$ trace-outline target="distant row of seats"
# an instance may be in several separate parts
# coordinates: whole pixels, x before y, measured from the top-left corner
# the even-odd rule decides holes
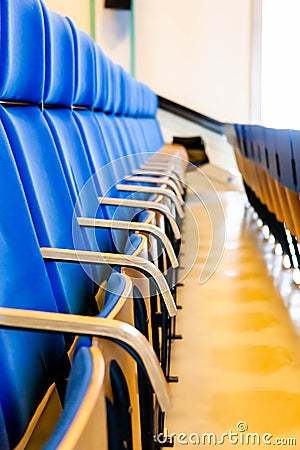
[[[170,374],[170,357],[173,326],[171,321],[176,313],[176,279],[181,240],[181,224],[184,214],[184,177],[187,161],[186,151],[180,146],[164,146],[156,115],[158,99],[148,87],[137,81],[107,57],[88,35],[77,29],[70,20],[48,10],[42,0],[1,0],[0,44],[0,249],[1,253],[0,280],[0,373],[0,449],[8,448],[85,449],[158,449],[153,436],[163,430],[164,414],[170,404],[166,381]],[[39,434],[40,423],[56,393],[62,405],[60,418]]]
[[[283,265],[296,269],[294,279],[298,278],[298,269],[300,258],[298,244],[300,237],[300,205],[299,201],[300,187],[300,131],[281,129],[273,129],[255,125],[227,125],[227,135],[229,142],[233,145],[239,169],[243,177],[245,188],[249,201],[256,211],[275,239],[275,244],[279,243],[285,257]]]

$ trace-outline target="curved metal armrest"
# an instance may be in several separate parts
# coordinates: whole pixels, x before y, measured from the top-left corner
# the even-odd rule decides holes
[[[179,200],[179,201],[182,205],[184,203],[182,199],[181,193],[178,188],[176,184],[170,179],[167,177],[157,178],[145,176],[136,176],[130,175],[130,176],[123,177],[125,181],[154,184],[163,184],[167,186],[172,189],[177,196]]]
[[[0,328],[7,328],[36,330],[48,332],[55,332],[76,334],[76,335],[97,337],[116,341],[130,347],[140,358],[146,370],[158,401],[163,411],[169,409],[171,403],[165,378],[155,353],[151,345],[141,333],[131,325],[115,320],[106,318],[90,317],[68,314],[17,309],[0,307]]]
[[[149,163],[146,163],[141,166],[141,169],[148,170],[160,170],[158,169],[170,170],[177,178],[181,179],[182,177],[183,176],[179,173],[181,172],[177,170],[176,167],[170,167],[170,164],[166,163],[152,162],[149,161]]]
[[[132,169],[132,174],[142,176],[156,176],[160,177],[167,176],[167,177],[172,179],[172,180],[176,185],[182,194],[183,194],[183,190],[182,185],[180,179],[176,176],[169,170],[164,171],[154,170],[138,169],[134,169],[133,171]]]
[[[169,315],[170,317],[175,316],[177,311],[175,303],[166,280],[165,278],[158,268],[151,262],[141,257],[128,255],[97,252],[78,250],[73,250],[54,248],[50,248],[42,247],[40,250],[44,259],[60,262],[70,262],[84,264],[97,264],[102,265],[107,264],[119,267],[131,267],[144,274],[148,278],[152,278],[158,289],[162,297]]]
[[[169,198],[173,203],[180,218],[181,220],[184,216],[184,213],[181,205],[179,201],[177,196],[171,191],[167,189],[159,187],[155,187],[144,186],[134,185],[118,184],[116,187],[119,191],[134,192],[148,193],[152,194],[163,195]]]
[[[98,228],[103,228],[125,230],[138,231],[146,233],[152,235],[161,242],[167,253],[173,268],[178,268],[178,262],[172,246],[170,241],[167,236],[163,233],[161,229],[155,225],[137,222],[132,222],[117,220],[113,220],[99,219],[79,217],[76,219],[81,227]]]
[[[180,144],[181,149],[180,150],[180,154],[176,151],[174,153],[174,144],[165,144],[161,149],[161,150],[153,154],[154,153],[151,154],[146,162],[151,160],[152,161],[165,161],[169,162],[171,161],[178,165],[180,164],[183,165],[187,165],[188,161],[188,156],[186,150],[183,145],[182,147]],[[175,149],[179,151],[179,148],[176,144],[177,149]]]
[[[105,205],[121,207],[126,207],[147,209],[151,210],[156,211],[164,215],[169,221],[176,240],[181,240],[181,234],[179,229],[175,218],[166,205],[164,205],[158,202],[152,201],[137,200],[131,199],[121,198],[103,197],[99,197],[100,204]]]

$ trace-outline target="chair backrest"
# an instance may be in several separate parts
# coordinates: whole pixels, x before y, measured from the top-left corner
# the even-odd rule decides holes
[[[287,187],[291,190],[296,191],[296,182],[293,171],[293,157],[292,152],[291,141],[290,130],[282,130],[276,129],[274,132],[275,143],[277,152],[279,171],[279,177],[280,183]]]
[[[74,105],[83,106],[89,108],[93,105],[95,100],[96,86],[94,73],[96,69],[95,52],[95,47],[92,38],[81,30],[76,29],[72,21],[68,19],[71,27],[73,36],[75,35],[80,37],[78,39],[74,39],[74,45],[75,55],[79,53],[82,59],[81,63],[75,58],[74,62],[75,66],[75,90],[73,102]]]
[[[252,129],[250,125],[243,125],[244,147],[245,145],[246,147],[246,151],[249,159],[250,159],[255,162],[256,160],[256,150],[252,134]]]
[[[0,136],[1,145],[0,164],[1,168],[0,187],[1,191],[0,200],[0,244],[2,256],[0,274],[1,295],[0,299],[2,307],[9,307],[42,310],[56,312],[57,307],[44,262],[39,249],[39,245],[18,172],[15,159],[10,147],[10,142],[4,130],[4,123],[8,115],[7,110],[1,106]],[[65,339],[58,335],[24,331],[1,330],[0,335],[1,344],[0,361],[1,379],[0,402],[10,447],[14,447],[21,439],[36,409],[50,386],[55,380],[65,361]],[[42,103],[44,84],[44,32],[41,6],[38,0],[16,1],[1,0],[0,98],[8,102],[20,101],[38,105]],[[27,106],[30,116],[33,107]],[[1,435],[3,447],[5,442],[5,437]],[[16,139],[12,130],[12,140]]]
[[[292,157],[293,170],[293,174],[296,184],[297,193],[300,194],[300,175],[299,177],[300,171],[300,131],[292,130],[290,132],[291,139]]]
[[[74,81],[72,91],[66,87],[72,86],[72,80],[79,80],[83,86],[88,88],[86,95],[82,95],[82,91],[76,88],[78,101],[88,102],[93,96],[89,83],[84,83],[83,78],[88,74],[76,73],[75,68],[75,57],[74,44],[70,20],[44,9],[45,28],[50,31],[46,35],[45,45],[46,56],[46,79],[55,80],[62,71],[66,61],[68,61],[68,70],[64,74],[59,84],[52,83],[51,89],[44,101],[44,115],[53,137],[71,196],[73,205],[78,216],[103,218],[97,197],[97,188],[92,178],[92,173],[79,130],[70,107],[75,99],[75,88],[78,84]],[[112,251],[111,239],[108,231],[86,229],[82,231],[86,234],[91,249],[98,250],[97,240],[102,242],[101,251]],[[98,279],[104,278],[101,268],[94,268]],[[90,51],[88,61],[93,58],[93,52]],[[65,92],[69,95],[60,96],[60,92]],[[82,50],[85,54],[86,45]],[[51,64],[47,64],[51,60]]]
[[[252,126],[252,135],[254,143],[257,149],[257,162],[259,163],[260,167],[266,171],[268,170],[267,161],[267,152],[265,146],[265,138],[264,129],[263,127],[259,125],[254,125],[256,126]]]
[[[107,69],[108,63],[108,58],[103,52],[101,48],[97,45],[95,45],[95,64],[96,82],[96,86],[94,102],[93,106],[95,110],[100,111],[104,111],[105,107],[106,100],[108,97],[108,67]]]
[[[39,1],[35,0],[28,0],[25,2],[21,0],[1,0],[1,18],[0,77],[0,98],[9,101],[19,101],[22,97],[22,101],[37,104],[42,104],[44,84],[44,62],[43,47],[44,41],[43,36],[44,30],[43,26],[41,6]],[[37,40],[37,36],[42,38]]]
[[[73,219],[74,210],[71,198],[54,142],[46,122],[40,110],[36,107],[0,107],[0,116],[3,122],[18,168],[39,241],[40,246],[73,249],[75,238],[77,249],[89,249],[88,245],[79,227]],[[60,311],[65,312],[84,313],[88,311],[91,306],[91,299],[93,295],[94,285],[88,275],[88,267],[84,270],[79,264],[47,263],[48,272],[52,282]]]
[[[81,51],[84,45],[77,45],[75,55],[75,70],[80,72],[83,65],[88,73],[93,79],[92,84],[96,86],[96,93],[87,110],[75,110],[74,115],[84,141],[87,154],[91,166],[92,174],[111,162],[111,157],[108,146],[113,142],[116,157],[122,156],[122,151],[114,127],[110,126],[111,122],[107,117],[111,118],[114,110],[118,108],[118,101],[116,97],[120,97],[119,92],[115,98],[114,84],[117,77],[113,77],[114,65],[103,53],[98,46],[95,46],[95,62],[85,60],[85,56]],[[125,172],[120,173],[114,168],[107,166],[107,176],[101,177],[100,189],[100,193],[104,194],[113,188],[118,178],[123,178]],[[105,129],[100,128],[96,119],[97,114],[91,111],[92,108],[102,111],[101,115],[109,128],[109,138],[105,133]],[[73,27],[72,29],[74,42],[87,41],[86,45],[92,45],[88,37]],[[84,92],[87,87],[82,84],[76,86],[77,91],[81,93],[80,96],[84,98],[88,94]],[[85,105],[80,104],[81,107]],[[89,66],[86,65],[90,62]]]
[[[76,235],[77,248],[86,249],[88,244],[83,233],[75,223],[72,230],[73,206],[70,194],[54,142],[45,119],[38,105],[42,101],[44,86],[45,62],[45,46],[44,23],[42,10],[39,0],[25,2],[19,1],[7,3],[13,14],[13,19],[7,22],[7,30],[1,27],[1,33],[9,35],[10,39],[1,39],[1,60],[5,61],[8,53],[11,60],[11,65],[20,64],[23,68],[22,76],[16,78],[13,71],[4,71],[2,75],[2,83],[7,86],[12,86],[10,91],[6,90],[2,92],[0,99],[6,102],[10,102],[11,98],[18,102],[28,102],[28,105],[17,105],[8,103],[0,106],[0,117],[16,162],[40,246],[74,249],[74,235]],[[59,310],[64,312],[85,313],[92,310],[94,303],[94,283],[87,274],[92,276],[90,267],[83,268],[78,264],[51,263],[47,263],[47,268]],[[31,81],[31,88],[24,89],[24,79]],[[21,28],[23,38],[20,43],[18,33],[14,28]],[[22,23],[22,27],[15,27],[16,23]],[[14,45],[15,34],[19,41]],[[32,53],[32,44],[35,51]]]
[[[73,104],[75,80],[74,59],[74,45],[70,26],[68,20],[60,15],[50,10],[42,2],[45,34],[45,85],[43,99],[44,105],[54,104],[62,106],[69,109]]]
[[[94,175],[98,172],[96,179],[98,180],[99,194],[106,195],[109,193],[120,197],[120,194],[116,191],[115,187],[117,183],[122,182],[124,176],[130,174],[133,166],[130,162],[135,160],[135,155],[131,154],[133,149],[128,146],[128,140],[126,135],[121,136],[119,132],[118,125],[119,121],[126,119],[121,115],[116,116],[115,111],[124,112],[118,98],[112,104],[113,113],[109,114],[102,112],[95,112],[90,109],[78,109],[73,112],[76,121],[80,130],[82,139],[85,145],[85,150]],[[80,50],[89,44],[82,45],[74,44],[75,50],[75,70],[81,70],[80,68],[83,64],[90,77],[96,77],[96,81],[91,83],[92,85],[97,84],[98,77],[101,85],[102,78],[101,73],[97,74],[93,69],[94,63],[90,67],[86,67],[87,62]],[[103,215],[108,214],[108,216],[124,220],[131,220],[135,213],[132,209],[125,210],[124,208],[118,211],[118,216],[114,216],[115,212],[113,208],[105,208]],[[89,37],[73,28],[73,33],[74,41],[78,42],[86,39],[89,43]],[[84,98],[88,96],[83,92],[86,86],[82,84],[76,87],[80,97]],[[121,68],[117,65],[116,76],[112,80],[113,83],[119,83]],[[118,234],[114,233],[116,241],[120,240],[119,249],[124,248],[125,240],[117,236]],[[105,70],[106,65],[102,64],[102,70]],[[115,66],[110,63],[112,71]],[[101,58],[105,58],[103,54]],[[85,105],[77,105],[82,107]]]
[[[82,32],[76,31],[80,39],[74,40],[74,26],[70,21],[48,11],[40,0],[1,0],[0,95],[0,165],[3,170],[0,180],[0,245],[3,258],[0,272],[1,306],[47,311],[86,314],[95,312],[95,289],[93,268],[79,264],[43,262],[40,246],[89,250],[94,242],[89,233],[81,230],[76,221],[76,213],[87,213],[96,202],[97,196],[96,186],[92,185],[90,202],[74,203],[91,171],[90,161],[76,116],[71,107],[86,108],[80,117],[93,117],[95,129],[99,128],[91,110],[95,102],[97,88],[88,71],[94,72],[99,54],[90,38]],[[10,448],[19,442],[40,402],[51,384],[64,372],[69,339],[56,334],[1,330],[0,370],[5,389],[1,389],[0,428],[4,448],[7,433]],[[89,434],[89,428],[103,420],[104,398],[101,382],[104,366],[99,350],[79,345],[74,360],[74,366],[66,398],[67,410],[71,411],[69,418],[63,419],[54,439],[67,437],[66,448],[70,448],[69,431],[78,448],[93,448],[85,433],[94,438],[94,433]],[[102,99],[104,111],[113,116],[117,114],[130,115],[130,109],[121,96],[126,77],[122,69],[107,60],[107,98]],[[110,373],[114,409],[119,401],[126,410],[126,421],[131,422],[127,392],[118,388],[124,385],[118,366],[111,360]],[[113,274],[107,286],[110,296],[103,308],[102,317],[118,308],[119,290],[124,287],[119,274]],[[144,101],[139,101],[134,112],[152,121],[152,110],[144,111]],[[104,231],[101,235],[102,250],[111,249],[110,236]],[[123,438],[131,449],[130,427],[125,428]],[[128,391],[136,395],[138,380],[130,381]],[[77,54],[84,54],[84,58],[78,66]],[[91,416],[86,427],[82,425],[82,419]],[[104,435],[101,448],[105,448],[107,441]],[[78,154],[79,158],[71,161],[72,153]],[[116,86],[119,90],[118,96],[112,95]],[[61,59],[68,67],[56,64]],[[148,132],[156,123],[149,122]],[[111,122],[113,131],[117,122]],[[150,391],[150,404],[154,400]],[[51,41],[55,42],[52,46],[46,45]],[[134,241],[141,241],[136,235]]]
[[[46,268],[41,255],[37,239],[13,156],[6,136],[0,121],[0,144],[1,148],[0,157],[1,174],[0,181],[0,245],[1,257],[0,280],[1,292],[0,301],[2,307],[22,308],[57,312],[57,306],[47,274]],[[24,331],[0,330],[0,364],[1,378],[0,401],[9,440],[10,447],[14,447],[22,437],[36,409],[50,386],[55,380],[63,363],[65,354],[65,341],[60,335]]]
[[[275,139],[275,130],[270,128],[264,128],[265,142],[265,147],[267,154],[267,161],[268,174],[273,178],[276,180],[279,180],[279,173],[280,173],[278,157]]]
[[[261,164],[262,158],[262,152],[261,143],[259,140],[260,126],[255,125],[251,125],[253,126],[250,126],[250,130],[253,148],[254,158],[254,162],[259,165]]]
[[[6,427],[3,415],[1,404],[0,405],[0,438],[1,446],[2,450],[8,450],[9,448],[9,443],[7,434]]]
[[[101,134],[94,114],[91,110],[94,95],[91,86],[95,86],[94,67],[94,60],[95,52],[91,49],[94,45],[90,37],[84,33],[76,30],[73,24],[68,20],[44,10],[45,26],[50,31],[46,37],[46,54],[53,55],[45,59],[53,62],[50,66],[46,65],[46,79],[55,79],[55,76],[47,75],[48,71],[55,71],[62,72],[60,67],[67,60],[74,71],[69,70],[62,80],[62,85],[69,85],[75,78],[75,93],[73,102],[77,101],[82,109],[73,112],[64,105],[65,101],[60,104],[56,103],[59,96],[56,92],[55,85],[52,89],[52,95],[47,95],[47,103],[44,108],[44,115],[52,133],[72,198],[75,213],[79,216],[94,218],[110,218],[109,209],[101,206],[97,198],[115,183],[110,170],[104,171],[99,179],[93,175],[90,159],[91,149],[96,154],[101,168],[107,163],[107,159],[103,158],[104,149],[101,153]],[[112,239],[110,230],[101,229],[95,230],[85,229],[91,249],[111,252],[115,249],[113,241],[120,252],[124,250],[127,237],[125,232],[115,231]],[[99,267],[96,274],[99,281],[108,275]],[[74,33],[74,45],[66,45],[65,41],[69,42]],[[84,77],[90,77],[91,83],[81,82]],[[130,210],[126,214],[126,218],[131,219]],[[62,55],[64,50],[68,52],[63,58]],[[64,89],[59,85],[58,90]]]

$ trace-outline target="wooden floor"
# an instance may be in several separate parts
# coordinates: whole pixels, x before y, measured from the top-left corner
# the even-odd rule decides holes
[[[188,198],[189,211],[184,226],[184,254],[181,259],[184,286],[179,288],[179,302],[184,308],[178,312],[177,331],[183,335],[183,340],[174,342],[172,360],[172,375],[179,375],[180,383],[171,385],[174,407],[167,417],[168,434],[176,433],[175,448],[237,448],[268,448],[272,445],[280,445],[276,438],[296,438],[296,444],[290,445],[284,440],[280,443],[286,448],[300,448],[300,343],[298,334],[300,319],[300,292],[292,283],[291,272],[282,269],[281,257],[274,254],[273,248],[263,236],[250,210],[245,208],[245,198],[238,179],[213,166],[207,166],[203,169],[218,192],[216,194],[200,172],[191,172],[188,176],[188,184],[192,186]],[[213,249],[207,269],[212,272],[221,254],[221,262],[209,280],[203,284],[199,284],[199,277],[212,243],[211,223],[206,210],[212,215],[217,214],[217,223],[213,223],[214,240],[218,242]],[[198,438],[202,444],[203,433],[213,433],[217,436],[206,436],[206,445],[196,445]],[[224,225],[226,230],[226,240],[222,249]],[[198,229],[198,238],[193,240],[196,225]],[[230,429],[234,434],[221,438],[222,433],[230,433]],[[220,212],[220,201],[223,207],[224,221]],[[193,260],[194,264],[189,274],[185,276]],[[195,250],[199,242],[199,253]],[[183,432],[187,437],[178,435]]]

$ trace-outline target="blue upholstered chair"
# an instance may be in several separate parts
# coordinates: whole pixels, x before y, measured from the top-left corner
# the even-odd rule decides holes
[[[148,276],[166,303],[171,316],[175,313],[174,303],[165,279],[158,269],[146,259],[136,256],[142,249],[144,237],[134,234],[128,242],[128,234],[118,234],[117,241],[113,242],[109,226],[102,227],[80,224],[78,218],[84,215],[106,220],[109,211],[99,206],[97,200],[99,183],[89,183],[86,192],[83,188],[92,174],[91,163],[78,117],[88,117],[98,131],[99,125],[90,108],[95,99],[90,99],[90,90],[96,93],[98,88],[83,70],[83,66],[74,66],[76,52],[84,55],[87,66],[95,64],[95,50],[85,38],[75,41],[68,22],[59,16],[51,13],[52,21],[43,20],[48,11],[40,0],[1,0],[0,97],[1,186],[0,207],[0,242],[2,258],[0,274],[1,296],[0,306],[1,340],[0,364],[3,383],[0,390],[0,432],[3,448],[26,444],[29,423],[33,424],[40,404],[55,382],[63,400],[65,382],[70,366],[67,352],[73,343],[74,334],[88,336],[88,343],[79,338],[66,399],[66,410],[53,439],[64,438],[79,427],[74,425],[75,412],[87,414],[84,404],[91,389],[102,408],[107,407],[118,420],[119,412],[116,394],[105,406],[101,389],[94,391],[93,377],[94,369],[102,365],[102,355],[91,347],[91,340],[108,340],[130,352],[142,371],[137,381],[140,387],[149,385],[149,377],[163,409],[168,406],[168,397],[165,391],[165,381],[152,347],[132,325],[136,325],[147,337],[145,304],[134,300],[128,317],[120,307],[123,296],[123,275],[114,272],[107,285],[108,295],[101,305],[103,281],[110,275],[112,268],[131,267]],[[112,113],[130,112],[122,95],[122,85],[125,76],[121,69],[105,58],[109,75],[104,83],[103,108]],[[153,426],[142,413],[138,417],[138,422],[149,438]],[[153,101],[148,112],[143,111],[148,101],[140,101],[136,107],[137,114],[148,117],[154,107]],[[45,43],[55,35],[58,42],[61,33],[66,37],[49,52]],[[122,377],[114,363],[112,371],[105,376],[118,382]],[[116,99],[110,79],[121,86]],[[86,377],[79,393],[78,384],[86,365]],[[87,109],[82,114],[70,111],[73,106]],[[113,321],[111,317],[123,319],[130,317],[129,324]],[[64,66],[55,63],[69,54],[71,60],[63,59]],[[120,140],[116,121],[112,128]],[[114,253],[120,246],[125,254]],[[88,414],[93,415],[95,411],[91,407]],[[90,317],[99,314],[99,304],[101,310],[100,317]],[[149,404],[149,397],[142,405]],[[136,86],[133,80],[128,83]]]

